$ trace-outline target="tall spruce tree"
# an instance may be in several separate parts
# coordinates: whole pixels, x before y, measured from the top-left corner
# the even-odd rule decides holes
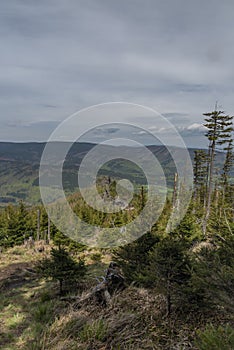
[[[204,125],[208,130],[205,135],[209,141],[208,167],[207,182],[207,190],[206,211],[205,216],[203,222],[203,232],[205,236],[207,228],[207,223],[210,215],[213,184],[215,157],[217,146],[222,146],[229,142],[231,138],[231,135],[233,131],[233,126],[232,119],[233,121],[233,116],[226,115],[223,111],[218,111],[216,106],[215,111],[208,113],[204,113],[206,123]]]

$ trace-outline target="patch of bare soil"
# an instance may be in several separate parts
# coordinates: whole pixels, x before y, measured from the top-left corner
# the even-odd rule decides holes
[[[11,264],[4,268],[0,269],[0,291],[6,290],[6,289],[10,290],[21,286],[32,281],[32,279],[36,279],[36,274],[32,266],[32,263],[26,262],[27,263],[20,262],[22,263],[15,263]]]

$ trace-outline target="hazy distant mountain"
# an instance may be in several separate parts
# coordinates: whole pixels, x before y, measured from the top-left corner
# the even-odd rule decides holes
[[[41,156],[46,143],[18,143],[0,142],[0,203],[4,204],[10,202],[16,202],[21,199],[30,204],[39,202],[40,198],[38,173]],[[63,179],[64,187],[69,193],[77,189],[77,175],[80,164],[83,158],[95,145],[90,143],[74,143],[67,155],[64,165]],[[121,159],[116,159],[102,166],[99,174],[109,176],[113,178],[126,178],[137,184],[143,184],[147,182],[142,171],[132,163]],[[172,157],[165,146],[157,146],[148,146],[148,148],[156,157],[161,165],[166,176],[168,185],[172,186],[173,176],[176,169]],[[217,153],[217,166],[219,169],[224,159],[224,153]],[[137,150],[139,159],[144,157],[143,148],[139,147]],[[64,144],[57,142],[54,145],[58,153]],[[126,146],[120,146],[118,154],[126,153]],[[191,159],[193,159],[194,153],[194,149],[189,149]],[[115,146],[102,145],[103,149]],[[173,148],[173,152],[180,152],[179,149]]]

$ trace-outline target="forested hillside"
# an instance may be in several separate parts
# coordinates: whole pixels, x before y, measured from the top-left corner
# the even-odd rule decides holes
[[[92,248],[74,241],[63,235],[49,219],[45,210],[41,205],[29,206],[22,201],[18,206],[8,205],[0,211],[0,225],[1,269],[0,274],[1,302],[1,349],[32,349],[36,350],[75,349],[91,350],[100,349],[159,349],[232,350],[234,346],[234,196],[234,186],[231,173],[233,165],[232,140],[231,136],[233,131],[232,118],[217,110],[205,115],[207,128],[206,136],[210,143],[209,150],[195,150],[194,155],[194,189],[187,213],[178,225],[168,230],[168,220],[178,204],[178,193],[181,186],[176,175],[162,213],[159,218],[148,232],[131,243],[114,248]],[[69,195],[68,200],[74,212],[83,220],[93,225],[118,228],[134,219],[144,207],[147,200],[147,186],[138,184],[130,205],[116,214],[103,214],[91,209],[84,201],[79,192]],[[105,176],[100,177],[97,186],[100,194],[104,196],[107,192],[110,197],[114,199],[116,195],[116,180]],[[223,148],[224,156],[218,174],[215,169],[217,150],[221,144]]]
[[[0,142],[0,205],[3,206],[9,203],[18,203],[22,200],[29,205],[40,204],[39,177],[39,169],[41,156],[46,143],[12,143]],[[63,177],[64,187],[68,194],[78,190],[77,175],[81,161],[84,157],[95,145],[88,143],[75,143],[72,146],[65,160]],[[103,165],[99,173],[100,176],[109,176],[116,179],[126,178],[137,185],[143,185],[147,183],[143,173],[137,166],[130,162],[123,159],[116,159]],[[148,146],[148,148],[157,158],[161,165],[164,171],[170,188],[173,188],[173,184],[174,174],[176,170],[175,165],[169,152],[165,146]],[[225,156],[224,152],[218,151],[216,157],[215,166],[217,174],[221,172]],[[55,146],[59,152],[60,147],[62,148],[65,144],[57,142]],[[189,149],[191,159],[193,162],[195,149]],[[138,151],[140,160],[144,155],[143,151],[140,147]],[[104,153],[106,148],[112,147],[107,145],[102,147]],[[234,172],[232,168],[230,176],[234,177]],[[171,148],[175,152],[176,148]],[[131,153],[131,146],[129,150]],[[121,154],[121,150],[118,152]]]

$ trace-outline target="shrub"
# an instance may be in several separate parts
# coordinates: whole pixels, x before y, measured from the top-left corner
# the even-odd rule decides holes
[[[87,323],[83,328],[79,335],[81,341],[86,341],[94,339],[101,341],[104,341],[105,339],[106,334],[107,330],[107,327],[104,321],[102,320],[97,320],[90,324]]]
[[[63,288],[64,282],[71,284],[80,281],[84,276],[86,272],[86,267],[83,260],[81,260],[78,262],[75,261],[64,248],[59,247],[58,249],[53,248],[51,251],[51,255],[50,258],[46,258],[38,264],[37,269],[41,276],[47,278],[51,278],[59,282],[60,290],[60,294],[63,294]]]
[[[216,328],[212,325],[208,325],[204,331],[198,331],[198,338],[196,341],[196,346],[197,346],[199,350],[230,350],[234,349],[234,329],[228,325],[224,326],[220,326]]]

